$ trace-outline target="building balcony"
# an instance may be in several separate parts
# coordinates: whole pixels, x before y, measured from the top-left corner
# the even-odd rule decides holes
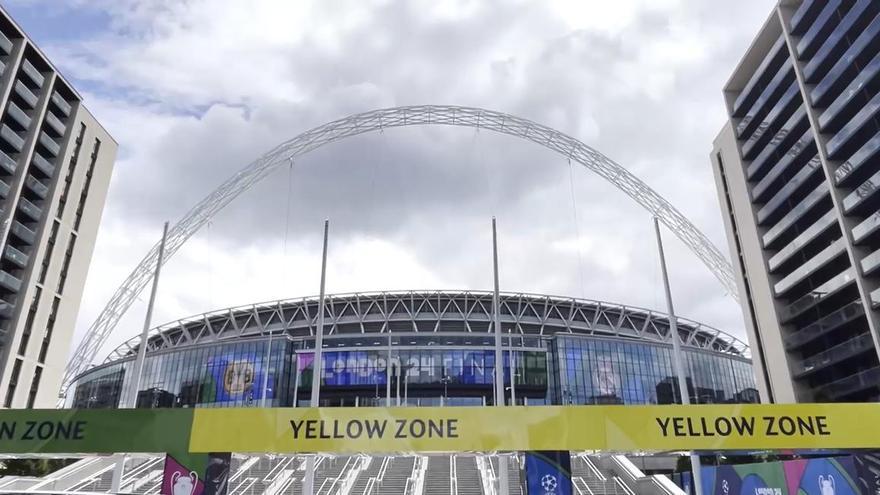
[[[21,280],[14,276],[4,270],[0,270],[0,286],[1,286],[13,292],[18,292],[21,288]]]
[[[36,151],[33,155],[32,163],[48,177],[52,177],[54,173],[55,167],[45,158]]]
[[[44,200],[47,196],[49,191],[49,187],[44,184],[40,181],[31,175],[28,175],[25,181],[26,186],[37,195]]]
[[[0,298],[0,317],[6,319],[10,319],[13,317],[15,308],[14,305]]]
[[[24,74],[34,83],[37,88],[42,87],[45,80],[45,78],[35,66],[25,59],[21,62],[21,69]]]
[[[836,15],[839,4],[839,2],[828,2],[798,42],[796,48],[799,58],[803,59],[808,58],[814,54],[825,38],[825,34],[829,29],[825,27],[830,22],[836,21],[839,17]]]
[[[795,349],[835,330],[859,317],[864,315],[864,307],[861,300],[856,300],[815,321],[798,331],[784,337],[784,344],[786,349],[791,350]]]
[[[857,110],[862,101],[860,97],[863,93],[864,87],[876,79],[880,73],[880,54],[873,59],[847,87],[841,94],[819,117],[818,121],[821,132],[828,132],[840,128],[843,122]]]
[[[777,190],[776,194],[771,197],[764,206],[759,209],[756,216],[759,224],[763,224],[775,215],[779,209],[792,201],[792,196],[798,195],[799,190],[806,185],[815,182],[821,173],[821,163],[818,155],[814,155],[799,171]]]
[[[866,333],[832,347],[820,353],[805,359],[793,366],[793,372],[796,377],[801,377],[829,366],[874,348],[874,343],[870,333]]]
[[[849,266],[846,270],[828,280],[805,295],[799,298],[780,311],[780,319],[783,324],[788,322],[836,294],[856,281],[851,268]]]
[[[12,41],[4,34],[0,31],[0,52],[1,50],[5,56],[11,53],[13,46]]]
[[[806,279],[815,274],[841,255],[845,253],[845,245],[843,239],[839,238],[814,256],[802,264],[788,275],[774,285],[775,296],[779,297],[784,295]]]
[[[854,65],[865,66],[873,55],[877,37],[880,32],[880,15],[877,15],[871,22],[851,43],[846,51],[839,57],[834,65],[818,84],[811,89],[811,99],[816,107],[824,107],[830,104],[830,100],[836,96],[837,89],[842,85],[841,77],[846,73],[848,68]]]
[[[876,387],[880,381],[880,367],[874,367],[828,384],[816,391],[825,394],[832,400],[836,400],[843,397],[866,389],[872,387]]]
[[[29,260],[28,256],[19,250],[10,245],[7,244],[4,250],[4,258],[12,262],[18,266],[22,268],[26,268]]]
[[[865,11],[871,5],[871,0],[861,0],[856,2],[834,29],[827,37],[822,46],[804,66],[804,74],[807,84],[816,84],[843,53],[850,44],[846,41],[856,38],[855,30],[863,29],[870,20]]]
[[[768,260],[768,266],[771,273],[775,271],[795,254],[812,242],[818,237],[837,225],[836,213],[832,210],[827,212],[808,228],[804,230],[796,237]]]
[[[1,150],[0,151],[0,170],[10,175],[14,175],[15,171],[17,167],[17,162]]]
[[[31,118],[12,101],[8,101],[7,114],[24,129],[29,128],[31,122]]]
[[[58,109],[66,116],[69,116],[70,112],[72,108],[70,104],[55,90],[50,97],[51,102],[55,104]]]
[[[18,152],[22,150],[24,143],[24,139],[8,126],[3,123],[0,127],[0,136],[11,146]]]
[[[13,221],[12,226],[10,230],[13,234],[21,240],[28,244],[33,245],[36,239],[36,233],[32,230],[26,227],[18,221]]]
[[[0,181],[0,197],[5,198],[7,197],[10,191],[10,187],[5,181],[1,180]]]
[[[39,142],[54,158],[59,154],[61,148],[59,144],[47,134],[41,130],[39,137]]]
[[[29,108],[33,109],[37,105],[38,98],[26,85],[19,80],[16,80],[14,87],[14,92],[27,104]]]
[[[762,118],[765,113],[765,107],[768,101],[776,101],[791,87],[791,83],[795,78],[793,67],[790,62],[786,60],[770,82],[737,125],[736,130],[737,139],[753,133],[759,124],[759,118]]]
[[[859,149],[834,171],[834,178],[836,185],[841,186],[852,177],[860,175],[858,173],[864,165],[875,162],[880,152],[880,132],[870,139]]]
[[[59,136],[63,136],[65,132],[66,128],[65,126],[58,117],[54,115],[51,111],[47,111],[45,117],[45,123]]]
[[[766,81],[767,75],[765,74],[770,67],[774,67],[785,60],[788,56],[784,37],[780,36],[764,58],[743,89],[734,101],[733,108],[733,115],[738,116],[745,112],[745,107],[750,104],[757,96],[758,88],[763,86],[762,78]]]
[[[35,205],[24,197],[20,197],[18,205],[20,211],[21,211],[35,222],[39,222],[42,212],[41,208]]]
[[[769,247],[784,233],[797,223],[805,214],[813,209],[821,201],[829,196],[829,188],[827,183],[823,181],[818,184],[804,199],[790,210],[765,233],[762,237],[763,244],[765,248]]]

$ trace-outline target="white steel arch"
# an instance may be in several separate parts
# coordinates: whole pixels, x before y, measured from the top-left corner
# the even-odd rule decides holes
[[[440,105],[422,105],[379,109],[342,118],[308,130],[277,146],[236,173],[187,212],[168,232],[164,262],[171,258],[183,244],[218,212],[240,194],[290,160],[330,143],[357,135],[387,128],[420,125],[447,125],[485,129],[527,140],[554,151],[586,167],[619,188],[663,223],[697,255],[735,299],[737,294],[731,266],[709,239],[680,212],[640,179],[604,155],[575,138],[544,125],[501,112],[471,107]],[[117,323],[149,281],[157,259],[158,247],[156,243],[118,288],[79,344],[65,370],[61,392],[63,397],[75,376],[88,369]]]

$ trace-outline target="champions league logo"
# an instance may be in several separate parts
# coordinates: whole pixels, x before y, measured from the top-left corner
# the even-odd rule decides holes
[[[541,481],[541,485],[546,495],[556,494],[556,490],[558,486],[558,482],[557,477],[553,475],[547,474],[542,477]]]

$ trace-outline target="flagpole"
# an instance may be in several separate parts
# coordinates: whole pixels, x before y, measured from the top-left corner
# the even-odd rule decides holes
[[[494,277],[493,308],[495,343],[495,371],[494,375],[495,387],[495,403],[496,407],[505,407],[504,392],[503,367],[502,334],[500,322],[500,299],[496,220],[493,215],[492,220],[493,273]],[[498,480],[499,484],[498,495],[508,495],[509,491],[508,483],[507,462],[507,457],[499,453],[499,467]]]
[[[142,383],[142,376],[153,310],[157,293],[158,284],[164,253],[167,236],[168,226],[168,222],[164,223],[162,239],[159,247],[156,267],[154,272],[151,292],[148,304],[143,328],[135,366],[135,382],[128,399],[128,407],[134,408],[136,405],[136,400],[138,392]]]
[[[656,237],[667,306],[670,336],[673,346],[673,358],[682,405],[690,405],[690,399],[687,387],[680,340],[680,336],[677,329],[677,320],[674,309],[665,258],[658,218],[654,216],[653,220]],[[695,495],[702,495],[700,457],[692,451],[690,455],[692,474],[692,482]]]
[[[322,354],[325,306],[325,289],[328,243],[329,220],[324,221],[322,261],[319,294],[319,306],[317,319],[312,378],[310,407],[319,407],[321,374],[322,374]],[[306,462],[306,474],[303,481],[303,495],[314,495],[315,455],[309,455]]]
[[[151,322],[157,291],[159,278],[161,269],[169,224],[165,221],[158,253],[157,264],[153,276],[152,286],[139,346],[135,364],[134,383],[122,407],[135,408],[138,391],[141,385]],[[117,457],[111,480],[111,491],[119,492],[122,478],[128,454],[123,454]]]

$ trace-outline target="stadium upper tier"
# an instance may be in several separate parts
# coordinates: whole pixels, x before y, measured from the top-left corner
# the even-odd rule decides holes
[[[399,292],[368,292],[328,295],[325,300],[324,336],[385,333],[492,333],[492,293],[484,291],[403,291]],[[616,337],[671,344],[667,313],[601,301],[523,293],[500,293],[500,319],[503,333],[536,336],[564,333]],[[188,346],[284,333],[294,338],[315,336],[319,300],[317,296],[259,303],[222,309],[177,320],[152,329],[148,343],[148,353]],[[685,346],[749,358],[749,348],[744,342],[725,332],[689,319],[677,317],[678,331]],[[135,356],[140,343],[140,335],[123,343],[109,354],[105,363]]]

